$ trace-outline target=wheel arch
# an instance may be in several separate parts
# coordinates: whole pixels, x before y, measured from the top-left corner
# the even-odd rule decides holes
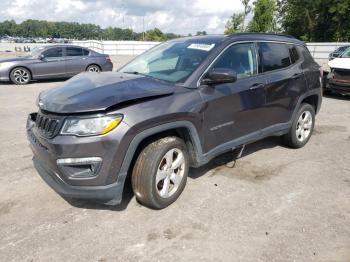
[[[175,136],[183,139],[187,146],[190,158],[190,162],[192,166],[197,166],[200,158],[203,153],[201,145],[200,140],[196,127],[191,122],[187,121],[178,121],[175,122],[164,124],[147,129],[137,134],[132,140],[128,148],[121,167],[120,172],[128,172],[130,168],[132,163],[135,159],[140,151],[148,144],[154,141],[164,137],[171,136]]]
[[[318,113],[319,107],[319,96],[315,94],[308,96],[304,98],[301,102],[301,104],[305,103],[310,104],[314,109],[316,114],[317,111]]]

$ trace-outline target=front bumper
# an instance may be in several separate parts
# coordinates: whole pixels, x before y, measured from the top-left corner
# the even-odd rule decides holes
[[[10,81],[9,75],[9,71],[6,69],[4,69],[0,68],[0,81]]]
[[[65,197],[97,200],[112,205],[119,204],[122,200],[124,184],[127,173],[119,171],[123,158],[117,156],[123,156],[120,145],[120,141],[127,129],[127,125],[122,123],[114,130],[107,134],[102,136],[88,137],[79,137],[58,135],[51,139],[44,137],[36,127],[31,115],[29,115],[27,122],[27,136],[34,156],[33,158],[34,166],[44,181],[59,194]],[[84,177],[80,176],[75,176],[74,173],[69,174],[68,170],[73,168],[62,168],[58,160],[63,159],[71,159],[88,158],[94,157],[102,159],[101,163],[96,174]]]
[[[115,205],[120,204],[122,200],[122,196],[124,185],[124,181],[116,182],[116,183],[104,186],[72,186],[66,183],[61,179],[59,175],[52,170],[46,169],[45,164],[40,162],[34,155],[33,160],[34,166],[41,177],[51,188],[59,194],[64,197],[82,199],[89,199],[99,201],[109,205]],[[123,180],[121,176],[119,174],[119,180]]]
[[[334,91],[332,92],[338,93],[344,95],[350,95],[350,82],[343,81],[339,81],[335,79],[329,79],[327,86],[326,84],[326,89],[329,90]]]

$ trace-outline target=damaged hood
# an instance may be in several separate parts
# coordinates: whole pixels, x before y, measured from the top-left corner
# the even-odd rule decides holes
[[[340,69],[350,70],[350,58],[337,58],[328,62],[329,68]]]
[[[39,96],[38,101],[38,106],[44,110],[55,113],[79,113],[105,110],[110,107],[115,106],[121,103],[135,100],[143,98],[148,98],[171,94],[175,91],[175,86],[162,81],[147,77],[136,75],[115,72],[95,73],[88,72],[80,74],[65,82],[62,86],[42,92]]]

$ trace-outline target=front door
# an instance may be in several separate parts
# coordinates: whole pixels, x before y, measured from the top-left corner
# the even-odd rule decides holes
[[[224,68],[234,70],[237,74],[238,80],[234,83],[229,83],[199,87],[200,93],[205,103],[203,131],[204,131],[204,141],[205,153],[217,150],[221,151],[225,147],[233,146],[236,142],[239,144],[246,139],[252,138],[258,136],[265,116],[262,109],[265,103],[265,94],[264,89],[266,82],[263,76],[258,75],[257,64],[256,45],[253,43],[242,43],[235,44],[230,47],[217,59],[209,70],[216,68]]]
[[[61,77],[65,75],[65,62],[63,56],[63,48],[61,47],[54,47],[46,50],[42,52],[40,59],[34,66],[33,68],[35,77],[37,78],[56,77]]]

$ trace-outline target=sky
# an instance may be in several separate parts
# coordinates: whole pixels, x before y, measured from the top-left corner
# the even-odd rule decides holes
[[[64,21],[84,23],[91,23],[99,25],[103,28],[110,26],[115,27],[130,28],[137,32],[143,32],[143,20],[144,22],[145,31],[156,27],[160,28],[163,32],[170,32],[185,35],[199,31],[206,31],[212,34],[224,32],[226,22],[233,13],[242,11],[243,7],[240,0],[0,0],[0,21],[12,19],[18,22],[28,19],[33,19],[55,21]]]

